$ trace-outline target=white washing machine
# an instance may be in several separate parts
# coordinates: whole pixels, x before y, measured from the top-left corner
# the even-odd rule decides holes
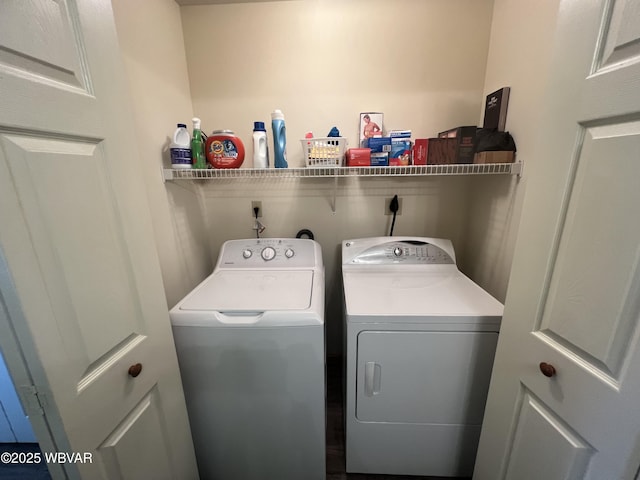
[[[345,427],[347,472],[406,475],[445,476],[471,476],[473,468],[503,309],[502,305],[457,269],[454,248],[449,240],[409,237],[380,237],[343,241],[342,262],[345,308],[346,372]]]
[[[325,356],[324,333],[324,270],[319,243],[305,239],[251,239],[228,241],[222,246],[214,272],[172,309],[170,314],[200,475],[203,480],[325,479]]]

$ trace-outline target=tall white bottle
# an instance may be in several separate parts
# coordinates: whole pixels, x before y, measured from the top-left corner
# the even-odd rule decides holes
[[[174,132],[170,146],[171,160],[172,168],[177,169],[192,169],[192,161],[190,144],[191,138],[190,134],[186,127],[186,124],[177,124],[177,128]]]
[[[266,131],[264,122],[254,122],[253,139],[253,168],[268,168],[269,166],[267,139]]]

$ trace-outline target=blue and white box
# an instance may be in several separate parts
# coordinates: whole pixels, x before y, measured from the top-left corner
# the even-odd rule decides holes
[[[367,143],[366,147],[371,149],[371,153],[387,152],[391,151],[391,137],[375,137],[367,139]]]
[[[411,164],[411,151],[412,141],[405,139],[393,139],[391,145],[391,150],[389,158],[389,166],[406,166]]]
[[[388,166],[389,164],[389,152],[378,152],[376,153],[371,153],[370,165],[373,166]]]
[[[406,139],[410,139],[412,134],[411,130],[391,130],[389,133],[389,137],[393,139],[397,138]]]

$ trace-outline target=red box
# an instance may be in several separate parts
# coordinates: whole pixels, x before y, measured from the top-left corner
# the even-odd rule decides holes
[[[413,152],[413,165],[427,165],[428,148],[429,144],[429,139],[417,139],[414,141]]]
[[[370,166],[371,149],[367,148],[351,148],[347,150],[346,159],[346,165],[350,167],[366,166]]]

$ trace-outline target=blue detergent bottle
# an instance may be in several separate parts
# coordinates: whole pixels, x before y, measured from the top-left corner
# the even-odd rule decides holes
[[[274,168],[288,168],[288,165],[286,157],[286,132],[284,115],[281,110],[274,110],[271,115],[272,119],[272,125],[274,145]]]

